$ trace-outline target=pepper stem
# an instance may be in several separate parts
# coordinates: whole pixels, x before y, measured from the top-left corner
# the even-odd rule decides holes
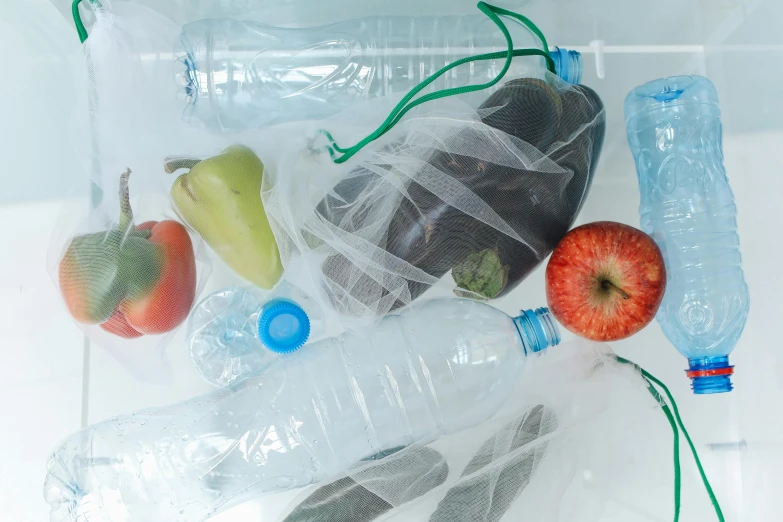
[[[129,167],[125,172],[121,174],[120,179],[119,197],[120,199],[120,215],[119,224],[120,230],[128,230],[133,224],[133,214],[129,197],[129,177],[131,173],[131,169]]]
[[[620,294],[623,299],[625,300],[629,299],[629,295],[623,290],[612,283],[611,281],[604,279],[601,283],[601,287],[605,290],[609,291],[610,290],[614,291]]]
[[[191,169],[202,160],[194,158],[176,157],[169,157],[164,160],[164,169],[166,173],[171,174],[175,172],[180,169]]]

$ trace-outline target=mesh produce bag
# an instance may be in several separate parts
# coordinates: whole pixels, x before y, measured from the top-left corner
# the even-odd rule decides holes
[[[502,428],[480,447],[431,516],[431,521],[483,520],[497,521],[530,481],[545,452],[549,435],[557,428],[557,422],[553,412],[538,404]],[[394,508],[415,500],[446,483],[449,469],[444,456],[431,448],[414,445],[403,449],[375,465],[364,466],[345,477],[319,487],[287,515],[283,522],[301,522],[319,520],[366,522],[394,512]]]
[[[287,137],[264,181],[262,196],[285,266],[303,259],[326,304],[347,320],[372,320],[413,301],[451,271],[452,286],[458,295],[489,299],[505,295],[524,279],[549,253],[572,225],[589,189],[604,137],[604,109],[598,96],[588,87],[568,84],[546,72],[539,78],[510,79],[474,109],[468,97],[458,97],[421,104],[381,137],[339,164],[334,141],[359,141],[367,130],[390,113],[390,100],[369,102],[324,121],[277,127],[276,132]]]
[[[90,156],[82,160],[91,177],[90,196],[64,209],[52,235],[47,261],[48,271],[59,289],[68,312],[94,345],[109,351],[134,377],[147,382],[164,383],[172,378],[165,349],[185,320],[211,274],[212,260],[203,240],[175,210],[168,195],[174,177],[165,173],[163,163],[166,155],[218,150],[228,144],[189,132],[187,126],[179,123],[180,111],[168,100],[176,91],[169,76],[165,81],[160,50],[172,47],[163,43],[177,27],[147,7],[118,2],[84,2],[80,13],[87,13],[90,5],[98,15],[90,28],[89,38],[83,33],[88,91],[75,109],[89,114],[91,131]]]
[[[169,379],[169,366],[162,350],[191,311],[197,294],[210,273],[210,265],[205,258],[201,239],[189,231],[171,210],[167,200],[156,193],[140,194],[131,201],[129,183],[132,170],[128,169],[114,183],[118,197],[105,199],[85,217],[72,208],[66,208],[54,234],[49,253],[48,269],[60,292],[69,313],[91,341],[107,350],[138,379],[163,383]]]
[[[682,475],[678,441],[672,447],[671,430],[677,435],[677,421],[690,444],[690,439],[679,418],[670,395],[665,399],[651,385],[660,381],[614,354],[608,346],[580,340],[553,348],[531,362],[529,370],[522,375],[516,391],[498,414],[484,424],[421,446],[416,444],[358,463],[356,468],[301,493],[274,520],[278,522],[497,522],[503,520],[587,522],[618,518],[630,522],[670,519],[673,510],[677,521],[685,497],[706,520],[722,520],[722,512],[694,449],[693,453],[702,482],[693,474]],[[702,484],[709,494],[699,494]],[[673,451],[675,465],[670,466]]]

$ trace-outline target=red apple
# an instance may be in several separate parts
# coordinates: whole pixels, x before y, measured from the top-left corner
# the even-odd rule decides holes
[[[661,304],[666,284],[666,273],[661,251],[651,237],[636,228],[620,223],[606,221],[590,223],[571,230],[556,247],[546,267],[546,294],[550,311],[565,328],[579,336],[598,341],[613,341],[631,336],[651,322]]]

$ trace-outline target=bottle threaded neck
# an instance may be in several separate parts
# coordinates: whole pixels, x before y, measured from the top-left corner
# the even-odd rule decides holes
[[[560,343],[561,338],[558,326],[554,319],[551,315],[548,308],[543,307],[533,310],[525,310],[518,316],[513,319],[523,344],[526,354],[539,352],[551,346],[554,346]]]
[[[692,389],[695,394],[704,394],[725,393],[733,390],[733,386],[731,382],[731,376],[734,372],[734,366],[730,365],[728,360],[728,356],[713,356],[715,357],[689,358],[689,369],[685,371],[688,378],[692,379]]]
[[[582,57],[580,52],[559,47],[555,47],[550,53],[555,65],[555,71],[558,76],[565,81],[571,84],[577,84],[581,82],[582,76]]]

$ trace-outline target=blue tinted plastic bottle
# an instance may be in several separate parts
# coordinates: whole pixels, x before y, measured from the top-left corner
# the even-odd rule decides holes
[[[723,164],[721,124],[717,93],[709,79],[698,76],[679,76],[652,81],[632,90],[625,100],[625,114],[629,143],[635,159],[641,196],[640,212],[642,228],[654,238],[663,252],[668,274],[667,288],[657,319],[667,337],[689,361],[688,377],[692,379],[693,392],[699,394],[731,391],[733,369],[728,359],[744,328],[749,308],[749,296],[742,269],[736,220],[736,207]]]

